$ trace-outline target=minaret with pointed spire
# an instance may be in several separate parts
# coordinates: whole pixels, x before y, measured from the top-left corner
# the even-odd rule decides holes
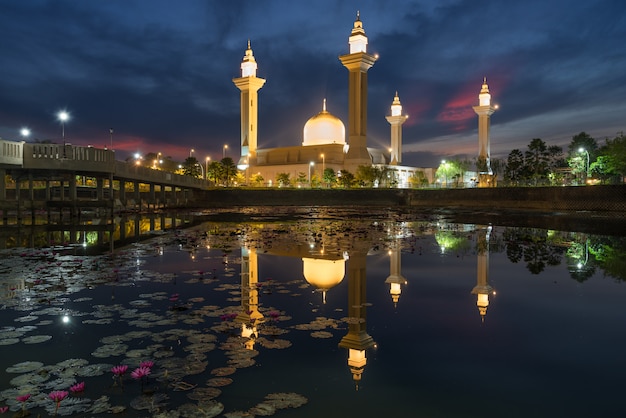
[[[477,267],[477,283],[470,293],[477,295],[477,302],[476,302],[482,321],[484,321],[489,303],[489,295],[494,289],[488,284],[489,274],[489,241],[492,228],[493,227],[490,226],[478,232]]]
[[[407,279],[401,274],[401,252],[399,244],[398,242],[389,249],[390,265],[390,273],[385,282],[385,283],[390,285],[390,294],[395,307],[397,306],[403,285],[407,285]]]
[[[367,53],[368,40],[364,31],[359,12],[358,13],[349,40],[350,53],[339,57],[340,61],[349,70],[349,91],[348,95],[349,115],[348,127],[349,131],[348,150],[345,160],[347,166],[354,170],[360,165],[371,165],[371,158],[367,149],[367,95],[368,91],[367,72],[374,64],[378,58]]]
[[[242,247],[241,252],[241,310],[236,317],[236,321],[242,323],[242,337],[247,338],[245,344],[247,348],[252,349],[255,341],[258,336],[257,325],[264,319],[263,314],[259,312],[258,281],[258,262],[256,249],[250,248]]]
[[[402,106],[397,91],[391,106],[391,115],[386,117],[387,121],[390,123],[391,127],[390,165],[397,165],[401,163],[402,153],[402,124],[408,119],[408,115],[402,115]]]
[[[258,122],[258,90],[262,88],[267,80],[257,77],[257,64],[253,54],[249,39],[248,44],[241,66],[241,76],[232,80],[236,87],[241,91],[240,100],[241,134],[241,157],[237,166],[245,166],[254,165],[256,160]]]
[[[493,186],[495,185],[491,178],[493,173],[490,166],[490,117],[498,108],[491,105],[491,96],[485,76],[479,96],[479,105],[472,108],[478,116],[478,140],[479,144],[478,159],[484,161],[484,166],[480,169],[479,178],[479,185],[484,187],[489,185]]]
[[[367,333],[366,312],[366,253],[357,251],[350,255],[348,263],[348,315],[351,321],[348,325],[348,333],[340,340],[339,347],[348,349],[348,365],[357,389],[362,377],[362,374],[367,363],[366,350],[376,345],[372,337]]]

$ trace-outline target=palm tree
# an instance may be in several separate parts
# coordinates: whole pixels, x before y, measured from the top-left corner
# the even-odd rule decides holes
[[[226,187],[229,187],[232,179],[236,176],[237,172],[237,167],[233,160],[229,157],[225,157],[219,162],[222,166],[222,179]]]

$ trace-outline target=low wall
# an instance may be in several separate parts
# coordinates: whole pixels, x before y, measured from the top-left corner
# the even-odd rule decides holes
[[[208,208],[222,208],[242,206],[337,206],[394,207],[401,206],[437,209],[530,210],[547,212],[562,211],[588,211],[626,213],[626,184],[606,186],[555,187],[527,188],[483,188],[459,189],[305,189],[213,189],[198,193],[194,198],[196,206]]]

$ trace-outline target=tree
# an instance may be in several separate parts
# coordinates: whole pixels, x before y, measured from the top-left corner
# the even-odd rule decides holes
[[[534,185],[539,184],[541,180],[545,180],[547,177],[550,157],[546,143],[538,137],[531,140],[528,146],[528,150],[524,154],[525,165],[529,172]]]
[[[182,165],[183,175],[197,177],[202,177],[202,168],[195,157],[192,156],[187,158]]]
[[[308,173],[302,172],[298,172],[297,174],[296,183],[301,186],[308,183],[307,174]]]
[[[465,164],[457,160],[453,161],[444,161],[440,165],[437,170],[435,176],[441,181],[441,185],[445,183],[445,187],[447,187],[452,180],[458,186],[463,177],[465,169],[464,170]]]
[[[261,186],[264,182],[264,179],[262,175],[259,174],[261,173],[256,173],[251,176],[250,179],[251,184],[257,187]]]
[[[584,183],[584,178],[590,174],[586,171],[591,168],[591,164],[595,159],[598,147],[595,139],[585,132],[581,132],[573,137],[567,149],[568,150],[566,158],[567,164],[571,169],[572,175],[579,177],[580,181]],[[588,161],[587,158],[589,158],[589,168],[587,165]]]
[[[342,187],[346,188],[350,188],[354,183],[355,179],[353,174],[347,170],[343,169],[341,169],[338,178],[338,182]]]
[[[278,173],[276,176],[276,181],[280,188],[281,187],[287,187],[291,185],[290,173]]]
[[[626,174],[626,138],[622,131],[612,140],[607,139],[604,145],[597,151],[598,157],[590,167],[590,171],[599,175],[608,180],[612,178],[616,181],[621,182]]]
[[[522,181],[524,177],[525,166],[524,156],[522,152],[518,149],[514,149],[509,153],[505,167],[504,173],[504,177],[506,181],[510,184],[514,185],[518,185]]]
[[[416,188],[429,186],[428,185],[428,180],[424,172],[425,171],[418,170],[420,171],[415,171],[409,179],[409,182],[411,186]]]
[[[499,176],[497,175],[502,172],[505,166],[505,161],[499,158],[495,158],[490,160],[490,164],[492,172],[492,173],[495,177]]]
[[[333,185],[336,183],[337,179],[335,172],[332,168],[325,168],[324,172],[323,173],[323,181],[325,185]]]
[[[362,165],[357,167],[356,175],[355,176],[355,180],[357,184],[363,187],[373,187],[379,176],[380,170],[375,167],[371,165],[367,166]]]
[[[220,180],[223,177],[222,172],[223,171],[221,162],[214,161],[209,164],[209,165],[207,169],[207,179],[213,182],[215,186]]]
[[[219,162],[222,166],[222,178],[221,178],[224,183],[226,187],[230,186],[231,181],[234,179],[237,173],[237,168],[233,160],[229,157],[225,157]]]

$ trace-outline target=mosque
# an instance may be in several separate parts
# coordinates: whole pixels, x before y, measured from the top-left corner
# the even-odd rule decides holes
[[[390,147],[385,149],[367,147],[367,119],[368,71],[375,63],[378,57],[367,52],[368,39],[358,12],[349,39],[349,53],[338,57],[349,73],[348,84],[348,133],[346,142],[346,129],[344,123],[328,111],[324,100],[321,111],[309,119],[304,126],[302,144],[297,146],[263,149],[257,147],[258,117],[258,92],[267,80],[257,77],[257,64],[249,41],[241,66],[241,77],[231,80],[240,91],[241,155],[237,165],[239,169],[246,171],[246,176],[256,174],[262,176],[270,187],[280,173],[288,173],[291,179],[297,179],[300,173],[306,173],[309,185],[314,177],[322,180],[325,169],[332,169],[338,176],[343,169],[355,174],[359,166],[373,166],[387,171],[389,177],[397,187],[409,187],[409,180],[416,172],[421,171],[430,184],[434,183],[436,168],[416,168],[402,165],[402,126],[409,116],[402,113],[402,106],[397,91],[393,99],[389,114],[386,119],[390,125]],[[473,107],[479,118],[479,156],[486,161],[487,170],[479,177],[486,182],[490,179],[489,158],[489,117],[496,110],[490,104],[490,96],[485,79],[479,97],[479,106]]]

